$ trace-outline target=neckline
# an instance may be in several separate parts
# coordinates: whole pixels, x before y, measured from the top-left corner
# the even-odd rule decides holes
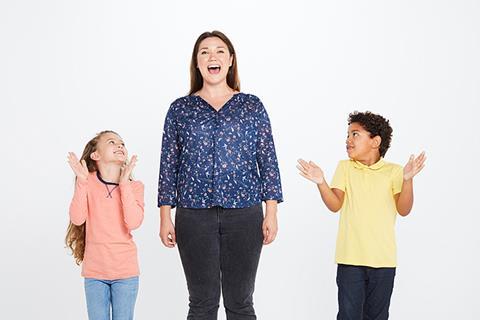
[[[103,184],[110,185],[114,185],[118,186],[119,185],[118,183],[110,182],[103,180],[101,176],[99,171],[96,172],[97,177]]]
[[[231,101],[233,101],[236,96],[241,94],[241,92],[237,92],[232,95],[218,110],[213,107],[212,105],[199,95],[195,94],[192,94],[193,97],[197,97],[199,99],[210,108],[215,112],[218,113],[222,111],[223,109],[229,105]]]
[[[362,163],[358,161],[354,160],[352,160],[355,166],[355,167],[360,168],[370,169],[375,170],[379,169],[383,167],[385,163],[384,159],[381,157],[377,162],[369,166]]]

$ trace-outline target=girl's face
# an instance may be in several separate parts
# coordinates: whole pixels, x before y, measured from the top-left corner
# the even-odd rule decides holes
[[[381,140],[379,136],[374,137],[370,137],[370,133],[366,130],[358,123],[351,123],[348,128],[348,134],[346,142],[346,147],[348,155],[350,159],[360,161],[368,159],[374,156],[378,153],[379,155],[379,148]]]
[[[226,44],[218,37],[209,37],[200,42],[199,49],[197,55],[197,66],[203,78],[204,84],[215,85],[226,81],[229,68],[232,65],[233,57],[230,53]]]
[[[96,151],[91,154],[91,158],[96,161],[101,161],[105,163],[113,162],[122,164],[126,162],[128,156],[128,152],[122,139],[117,135],[113,133],[104,133],[99,139],[96,147]]]

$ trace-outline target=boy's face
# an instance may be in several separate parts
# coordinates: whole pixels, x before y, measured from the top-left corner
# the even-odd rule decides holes
[[[370,137],[370,133],[366,130],[358,123],[354,123],[349,124],[348,130],[348,134],[346,142],[346,146],[348,155],[350,159],[360,161],[364,161],[380,157],[379,148],[381,140],[380,136]]]

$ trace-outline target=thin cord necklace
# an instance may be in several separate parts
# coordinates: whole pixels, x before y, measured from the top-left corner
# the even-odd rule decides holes
[[[119,184],[115,183],[104,181],[100,175],[99,171],[97,171],[97,176],[100,181],[105,185],[107,191],[107,195],[106,198],[113,198],[112,196],[112,192],[119,186],[117,185]],[[110,190],[109,185],[113,185],[113,188],[111,189]]]
[[[108,193],[106,197],[107,198],[112,198],[112,192],[119,186],[117,185],[116,185],[110,190],[107,184],[104,184],[106,188]]]

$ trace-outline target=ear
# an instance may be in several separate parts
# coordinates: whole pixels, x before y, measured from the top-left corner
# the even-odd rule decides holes
[[[229,67],[232,67],[233,63],[233,54],[231,54],[230,57],[230,62]]]
[[[378,136],[376,136],[371,140],[373,140],[372,142],[372,146],[377,149],[380,147],[381,143],[381,137],[377,135]]]
[[[90,154],[90,158],[95,161],[98,161],[100,158],[100,156],[96,150],[95,152],[94,152]]]

